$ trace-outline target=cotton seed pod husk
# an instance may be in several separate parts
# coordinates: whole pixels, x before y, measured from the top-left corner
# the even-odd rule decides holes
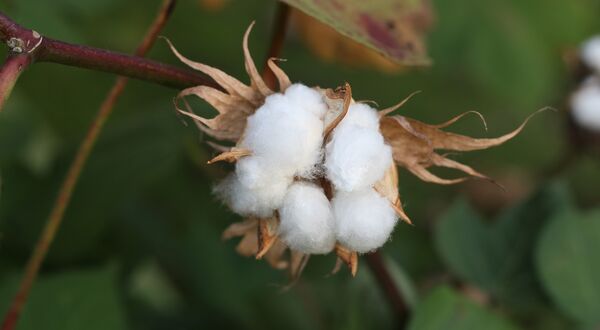
[[[480,173],[469,166],[450,159],[435,152],[436,150],[457,151],[469,151],[480,150],[500,145],[513,138],[520,133],[531,118],[538,113],[548,109],[540,109],[525,119],[521,125],[511,132],[496,138],[474,138],[458,134],[446,132],[441,129],[451,125],[467,114],[474,113],[481,115],[475,112],[467,112],[453,118],[444,123],[437,125],[431,125],[403,116],[383,116],[380,121],[380,129],[386,140],[392,147],[394,161],[400,166],[404,167],[423,181],[446,185],[462,182],[470,177],[475,177],[490,180],[487,176]],[[469,176],[453,179],[444,179],[435,175],[427,169],[432,166],[437,166],[455,169],[465,173]]]
[[[254,24],[253,22],[245,32],[243,40],[243,50],[246,70],[250,78],[250,85],[246,85],[235,78],[216,68],[189,59],[184,56],[169,42],[169,46],[175,55],[188,66],[209,76],[220,86],[222,90],[207,86],[196,86],[185,89],[179,93],[176,99],[185,105],[186,109],[177,108],[181,113],[192,118],[200,129],[208,135],[219,140],[235,142],[239,141],[243,134],[246,124],[247,117],[251,115],[263,104],[266,97],[274,93],[266,84],[258,72],[248,48],[248,38]],[[217,110],[218,114],[212,118],[207,118],[194,114],[185,101],[185,96],[196,96],[204,100]],[[268,65],[279,82],[280,91],[283,92],[290,85],[290,81],[286,74],[275,64],[274,59],[270,59]]]

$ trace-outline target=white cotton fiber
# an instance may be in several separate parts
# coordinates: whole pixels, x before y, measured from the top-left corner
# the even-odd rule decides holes
[[[324,165],[327,177],[333,184],[336,189],[343,191],[350,191],[366,189],[372,186],[384,176],[385,172],[392,164],[392,152],[391,147],[385,144],[384,139],[379,131],[354,125],[343,125],[336,128],[333,133],[333,137],[326,147],[326,153]]]
[[[310,254],[324,254],[328,253],[333,249],[336,240],[335,237],[334,219],[330,204],[321,187],[311,183],[296,182],[292,185],[287,193],[279,210],[280,221],[279,232],[280,237],[291,249]]]
[[[223,180],[220,184],[215,187],[214,191],[234,212],[244,216],[254,216],[262,218],[267,218],[272,216],[275,210],[280,207],[284,197],[291,182],[291,178],[279,177],[273,177],[266,186],[252,189],[242,184],[235,173],[232,173]]]
[[[300,100],[293,100],[285,95],[277,93],[267,97],[264,104],[248,119],[244,137],[242,147],[251,150],[253,155],[264,159],[271,168],[290,176],[310,176],[321,158],[321,151],[323,131],[323,121],[311,110],[307,110]]]
[[[332,201],[332,205],[336,224],[336,236],[338,241],[351,250],[361,253],[365,253],[381,247],[388,239],[392,232],[397,221],[397,217],[389,201],[372,189],[365,190],[348,193],[344,192],[337,192]]]
[[[285,95],[289,100],[292,103],[300,105],[303,110],[310,112],[321,119],[323,118],[327,110],[327,107],[325,103],[321,94],[315,90],[311,88],[301,84],[296,83],[292,85],[285,90]]]
[[[264,158],[259,156],[246,156],[248,157],[243,157],[237,161],[235,171],[240,182],[246,187],[252,189],[265,187],[271,184],[271,180],[283,177],[290,176],[287,172],[281,170]]]
[[[600,36],[596,36],[587,40],[581,47],[581,57],[584,63],[594,70],[600,73]]]
[[[342,121],[339,126],[355,125],[355,126],[367,128],[375,130],[379,130],[379,116],[377,111],[366,104],[362,103],[354,103],[349,106],[348,112]]]
[[[594,131],[600,131],[600,78],[594,77],[587,79],[577,91],[572,96],[571,100],[572,116],[575,122],[581,126]]]

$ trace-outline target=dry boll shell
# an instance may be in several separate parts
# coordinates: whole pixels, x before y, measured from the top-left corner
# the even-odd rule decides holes
[[[386,140],[392,147],[394,160],[396,164],[404,167],[423,181],[446,185],[462,182],[470,177],[465,177],[450,179],[443,179],[430,172],[427,168],[437,166],[456,169],[465,173],[472,177],[476,177],[489,180],[489,178],[468,166],[448,158],[435,152],[436,150],[457,151],[469,151],[480,150],[500,145],[518,135],[533,116],[547,109],[541,109],[531,115],[517,128],[511,132],[496,138],[473,138],[458,134],[443,131],[442,129],[454,123],[468,113],[477,113],[475,112],[467,112],[453,118],[443,124],[431,125],[403,116],[385,116],[380,119],[380,129]]]
[[[185,89],[179,93],[176,99],[182,101],[186,107],[186,111],[177,107],[177,110],[183,114],[192,118],[200,129],[208,135],[219,140],[237,142],[241,137],[245,129],[247,117],[254,113],[264,102],[266,97],[274,93],[267,86],[257,70],[248,48],[248,37],[254,25],[254,21],[245,32],[243,40],[243,49],[245,61],[245,67],[251,82],[249,86],[218,69],[189,59],[184,56],[168,41],[172,51],[180,60],[189,66],[209,76],[222,87],[223,91],[207,86],[198,86]],[[205,118],[193,113],[183,97],[194,95],[204,100],[217,110],[218,115],[213,118]],[[269,65],[280,85],[280,91],[284,91],[290,85],[290,81],[286,74],[276,66],[273,60],[269,60]]]

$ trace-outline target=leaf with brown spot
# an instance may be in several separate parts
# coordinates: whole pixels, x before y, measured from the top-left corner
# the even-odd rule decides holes
[[[453,184],[461,182],[469,177],[464,177],[453,179],[443,179],[430,172],[427,168],[431,166],[436,166],[456,169],[474,177],[485,179],[489,178],[468,166],[445,157],[436,153],[435,150],[465,151],[480,150],[499,145],[511,139],[521,132],[527,123],[533,116],[547,109],[541,109],[531,115],[516,129],[509,133],[497,138],[474,138],[458,134],[446,132],[440,129],[452,124],[467,113],[460,115],[440,125],[429,125],[419,121],[402,116],[383,117],[380,121],[380,128],[388,144],[392,146],[394,159],[397,164],[406,168],[415,175],[424,181],[441,184]]]
[[[375,69],[385,73],[396,74],[404,71],[405,66],[396,62],[383,55],[379,52],[345,35],[341,34],[332,27],[298,10],[292,10],[291,23],[301,39],[312,52],[319,58],[329,63],[343,64],[352,67]]]
[[[428,0],[371,0],[367,1],[361,0],[282,0],[299,9],[305,13],[332,27],[340,33],[375,50],[385,56],[395,61],[406,64],[428,64],[424,40],[424,35],[431,25],[433,20],[431,6]]]

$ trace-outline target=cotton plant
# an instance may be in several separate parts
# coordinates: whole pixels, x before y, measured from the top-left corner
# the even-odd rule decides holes
[[[399,195],[397,166],[403,167],[424,181],[445,185],[461,182],[471,177],[489,179],[469,166],[450,159],[437,151],[467,151],[484,149],[502,144],[517,135],[523,128],[527,120],[514,131],[498,138],[480,139],[442,131],[466,114],[460,115],[440,125],[430,125],[403,116],[390,114],[405,103],[406,99],[397,105],[380,111],[365,103],[354,101],[349,83],[337,88],[322,88],[293,83],[271,58],[267,65],[277,79],[279,89],[275,91],[269,88],[259,74],[248,49],[248,40],[252,24],[243,37],[243,49],[246,70],[250,78],[250,85],[245,84],[216,68],[190,60],[171,47],[176,56],[187,65],[208,75],[221,86],[221,90],[206,86],[188,88],[179,93],[178,99],[193,95],[205,100],[219,112],[212,119],[197,115],[188,107],[179,111],[194,120],[200,130],[222,144],[210,143],[220,152],[209,164],[221,161],[235,163],[235,170],[214,187],[215,193],[234,212],[243,217],[243,221],[231,225],[223,232],[223,238],[242,237],[236,249],[242,255],[264,259],[275,268],[288,269],[293,277],[298,277],[311,255],[335,253],[337,257],[336,270],[345,263],[353,275],[357,272],[358,255],[377,250],[389,240],[398,222],[412,223],[403,208]],[[433,166],[452,168],[464,172],[467,176],[453,179],[443,179],[428,170]],[[223,143],[235,144],[228,148]]]

